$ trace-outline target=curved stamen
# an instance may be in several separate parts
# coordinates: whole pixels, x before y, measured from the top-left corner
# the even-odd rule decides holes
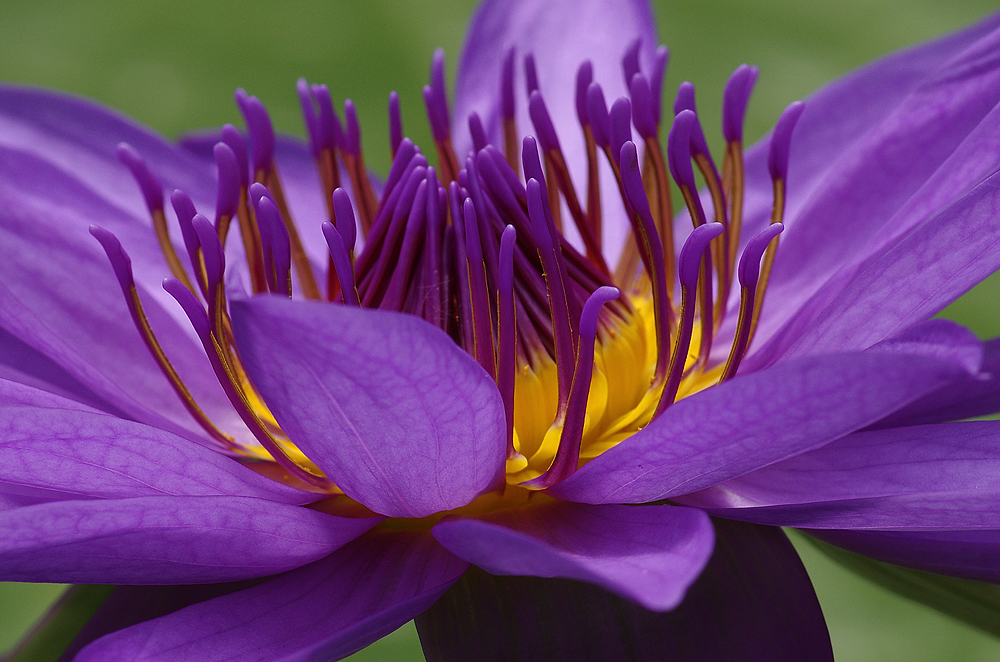
[[[253,292],[258,293],[267,291],[267,285],[263,267],[261,245],[256,223],[251,217],[251,208],[247,201],[249,186],[249,174],[248,155],[245,140],[236,128],[229,124],[223,126],[221,134],[222,141],[230,148],[235,156],[240,178],[240,188],[238,198],[237,214]]]
[[[144,200],[152,218],[154,228],[160,248],[172,273],[190,289],[194,289],[177,255],[169,236],[164,210],[163,192],[161,184],[151,172],[143,159],[137,151],[127,143],[120,143],[116,149],[116,155],[123,164],[128,167],[141,190]]]
[[[192,222],[197,212],[193,202],[186,194],[179,190],[175,190],[171,195],[171,202],[178,220],[185,246],[188,253],[192,269],[203,296],[207,301],[208,295],[208,287],[204,269],[203,259],[200,252],[200,244]]]
[[[639,53],[642,43],[641,38],[635,38],[624,52],[622,59],[622,65],[626,89],[628,88],[634,76],[640,73]]]
[[[338,278],[342,284],[341,291],[345,305],[360,306],[360,302],[355,284],[353,272],[344,240],[337,228],[328,222],[323,222],[322,228]]]
[[[236,155],[226,143],[220,142],[213,147],[213,155],[217,166],[218,178],[215,223],[216,229],[221,241],[225,243],[232,218],[237,215],[241,187],[239,166]]]
[[[744,169],[742,149],[743,127],[746,110],[759,70],[744,64],[737,68],[727,81],[723,98],[722,129],[726,144],[722,175],[723,187],[729,206],[729,216],[730,224],[728,254],[729,258],[728,273],[732,275],[737,254],[742,221],[744,190]]]
[[[404,136],[401,115],[399,95],[396,91],[392,91],[389,96],[388,105],[389,127],[390,150],[391,156],[394,160]]]
[[[688,357],[694,322],[695,295],[698,289],[699,273],[704,275],[703,260],[706,256],[705,252],[712,240],[724,231],[722,224],[712,222],[704,224],[694,229],[682,248],[679,260],[679,279],[681,287],[681,304],[677,338],[671,355],[668,378],[658,405],[653,417],[654,419],[675,401],[677,393]]]
[[[471,112],[468,118],[468,123],[471,137],[472,137],[474,151],[477,152],[486,148],[488,144],[488,140],[481,120],[477,112]]]
[[[649,80],[654,114],[654,118],[657,128],[661,123],[661,108],[662,90],[665,73],[669,62],[670,52],[668,48],[664,45],[660,45],[655,49],[653,68]]]
[[[741,287],[741,296],[737,328],[734,339],[720,382],[729,379],[735,375],[749,344],[754,312],[761,257],[774,238],[783,231],[784,227],[780,222],[771,224],[756,234],[748,243],[739,262],[738,277]]]
[[[616,287],[602,286],[589,297],[583,307],[579,325],[580,331],[579,348],[566,416],[560,437],[558,449],[550,467],[541,476],[520,484],[530,489],[544,489],[567,478],[575,472],[578,467],[594,361],[594,349],[598,319],[601,307],[606,303],[620,297],[620,292]]]

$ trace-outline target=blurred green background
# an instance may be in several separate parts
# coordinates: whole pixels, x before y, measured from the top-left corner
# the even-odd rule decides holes
[[[231,91],[240,86],[264,100],[279,131],[303,135],[293,84],[300,75],[329,85],[334,99],[353,98],[359,108],[368,163],[383,174],[388,166],[385,102],[390,89],[401,93],[405,129],[419,144],[430,145],[420,92],[434,47],[447,50],[451,75],[462,44],[465,25],[476,3],[471,0],[291,0],[279,3],[256,0],[174,0],[128,4],[97,0],[3,0],[0,4],[0,80],[61,89],[100,100],[173,138],[186,131],[239,122]],[[671,47],[672,58],[666,86],[668,96],[683,79],[696,82],[705,127],[718,126],[722,86],[730,71],[744,61],[761,66],[761,76],[750,107],[747,132],[750,141],[765,133],[788,102],[807,95],[823,83],[886,52],[956,29],[996,9],[995,0],[844,0],[834,3],[750,0],[656,0],[660,39]],[[826,613],[837,657],[842,662],[988,661],[1000,659],[999,641],[923,607],[899,598],[845,572],[807,545],[799,545]],[[61,589],[55,586],[0,584],[0,652],[11,646]],[[1000,287],[989,281],[946,312],[984,336],[1000,335],[1000,315],[995,313]],[[414,629],[409,625],[356,656],[365,660],[421,660]]]

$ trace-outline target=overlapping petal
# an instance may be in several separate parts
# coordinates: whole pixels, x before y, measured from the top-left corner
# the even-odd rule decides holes
[[[911,339],[898,347],[889,345],[863,352],[828,355],[795,360],[742,376],[679,401],[643,430],[599,456],[551,490],[557,497],[589,503],[644,503],[696,491],[825,444],[874,422],[920,397],[969,374],[970,360],[977,366],[981,351],[966,331],[955,329],[941,338],[942,344],[923,348]]]
[[[996,450],[1000,444],[1000,426],[987,421],[904,427],[853,434],[824,447],[682,498],[683,503],[705,508],[717,515],[760,523],[806,528],[878,530],[1000,529],[1000,458]]]
[[[493,574],[569,578],[591,582],[657,611],[669,610],[677,606],[710,557],[714,541],[712,526],[707,516],[701,511],[670,506],[649,506],[637,507],[613,505],[593,506],[558,502],[524,509],[506,510],[473,519],[450,518],[436,525],[432,531],[437,540],[459,557]]]
[[[437,544],[427,532],[396,532],[374,531],[316,563],[269,580],[256,587],[186,608],[169,616],[116,632],[89,645],[77,658],[77,662],[151,662],[157,660],[195,659],[205,662],[284,662],[339,659],[386,635],[431,605],[468,567]]]
[[[237,345],[251,377],[289,438],[328,474],[344,492],[375,511],[389,516],[420,517],[462,506],[501,481],[505,457],[505,420],[499,392],[485,371],[441,331],[412,316],[313,303],[297,303],[271,296],[233,302],[233,324]]]
[[[340,518],[296,506],[251,497],[205,496],[197,498],[159,497],[63,501],[43,503],[0,512],[0,575],[7,581],[57,582],[61,583],[160,584],[215,582],[265,576],[286,571],[323,557],[378,523],[379,518]]]

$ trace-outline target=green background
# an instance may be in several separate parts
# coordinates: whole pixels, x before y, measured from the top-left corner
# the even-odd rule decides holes
[[[294,84],[300,75],[329,85],[334,99],[353,98],[359,109],[369,165],[384,173],[388,165],[385,102],[390,89],[401,93],[405,129],[419,144],[431,144],[422,116],[421,94],[433,48],[445,48],[452,73],[474,3],[470,0],[394,0],[180,1],[128,3],[87,0],[4,0],[0,5],[0,80],[57,88],[97,99],[172,137],[187,131],[240,121],[232,101],[232,90],[242,86],[265,101],[279,131],[302,135]],[[995,8],[995,0],[844,0],[834,3],[746,0],[661,0],[654,2],[662,41],[671,47],[672,58],[666,86],[668,96],[683,79],[696,82],[705,127],[717,126],[722,86],[730,71],[744,61],[760,66],[761,74],[749,112],[747,134],[751,141],[764,134],[787,103],[879,55],[968,24]],[[999,641],[928,609],[892,595],[841,570],[809,546],[799,545],[826,613],[838,661],[983,661],[1000,659]],[[11,645],[61,588],[0,583],[0,652]],[[990,281],[947,311],[984,337],[1000,335],[1000,316],[995,313],[999,289]],[[422,660],[411,624],[357,655],[360,660]]]

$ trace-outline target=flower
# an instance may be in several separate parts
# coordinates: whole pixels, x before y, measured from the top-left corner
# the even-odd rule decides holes
[[[667,220],[666,164],[657,163],[664,50],[656,50],[649,7],[635,2],[608,27],[603,5],[574,3],[574,21],[553,41],[552,6],[485,2],[474,18],[451,113],[439,55],[424,93],[441,167],[433,170],[403,135],[390,100],[394,165],[378,194],[367,177],[352,105],[341,128],[325,87],[300,84],[310,148],[274,136],[260,101],[239,92],[253,159],[248,170],[245,139],[231,128],[175,146],[93,105],[42,92],[7,88],[0,109],[4,353],[0,573],[8,580],[207,586],[202,592],[148,588],[108,602],[76,659],[336,659],[417,616],[428,655],[521,658],[651,649],[704,658],[830,659],[829,641],[806,574],[776,525],[794,525],[875,557],[972,578],[994,580],[996,496],[992,423],[942,423],[994,410],[993,350],[953,324],[925,319],[1000,265],[993,220],[997,151],[992,147],[997,17],[956,35],[872,65],[785,112],[771,139],[742,158],[741,118],[757,72],[740,67],[727,87],[724,130],[729,157],[715,176],[688,86],[678,94],[666,159],[695,221]],[[602,175],[601,203],[572,205],[589,159],[583,140],[571,147],[582,123],[621,175]],[[166,218],[162,182],[168,187],[191,266],[148,228]],[[168,611],[127,621],[133,601],[173,595]],[[515,64],[527,54],[528,103],[513,91]],[[692,159],[704,171],[715,196],[695,192]],[[579,250],[564,242],[556,220],[580,233]],[[133,172],[149,210],[143,210],[118,158]],[[302,300],[340,291],[345,304]],[[364,235],[355,256],[355,213]],[[170,270],[165,294],[153,285]],[[568,207],[548,203],[559,190]],[[215,209],[215,224],[195,210]]]

